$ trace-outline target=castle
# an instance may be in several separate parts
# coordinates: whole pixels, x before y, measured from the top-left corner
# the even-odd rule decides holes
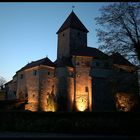
[[[26,102],[24,110],[37,111],[95,111],[110,111],[114,110],[119,106],[115,99],[115,94],[118,92],[134,92],[134,87],[137,87],[137,70],[135,66],[128,61],[118,53],[114,53],[110,56],[105,54],[96,48],[90,47],[87,46],[87,33],[89,32],[76,15],[73,10],[57,32],[58,38],[57,55],[57,59],[54,63],[47,57],[40,60],[34,61],[28,64],[16,72],[11,81],[5,84],[6,91],[6,99],[17,99],[20,101]],[[121,106],[120,109],[124,109]]]

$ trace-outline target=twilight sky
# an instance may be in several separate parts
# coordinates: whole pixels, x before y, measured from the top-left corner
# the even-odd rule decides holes
[[[29,62],[38,60],[43,58],[47,56],[53,61],[55,61],[57,53],[57,35],[56,33],[60,27],[72,11],[72,6],[75,5],[74,12],[79,18],[89,31],[88,36],[88,46],[98,48],[98,47],[95,29],[97,28],[94,18],[100,15],[99,8],[101,7],[110,4],[106,2],[82,2],[40,2],[42,3],[36,2],[12,2],[10,3],[6,2],[4,3],[0,3],[0,66],[1,64],[0,71],[0,76],[3,76],[7,81],[11,80],[17,71],[24,66]]]

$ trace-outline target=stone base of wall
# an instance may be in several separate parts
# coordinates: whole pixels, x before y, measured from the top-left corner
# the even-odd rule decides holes
[[[38,103],[36,102],[31,102],[25,105],[25,110],[34,111],[32,112],[37,111],[38,111]]]

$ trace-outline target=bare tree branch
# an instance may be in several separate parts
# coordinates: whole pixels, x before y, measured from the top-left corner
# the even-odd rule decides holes
[[[101,44],[99,48],[100,49],[104,50],[106,52],[110,53],[114,51],[117,51],[126,57],[134,62],[132,59],[134,59],[136,60],[138,58],[140,61],[140,3],[130,2],[116,2],[118,3],[114,3],[107,6],[105,6],[100,9],[101,13],[101,16],[95,18],[96,22],[96,24],[100,25],[100,28],[95,31],[97,31],[98,41]],[[137,55],[137,58],[136,57],[130,57],[129,53],[132,54],[132,53]]]
[[[4,79],[1,75],[0,78],[0,89],[6,82],[5,77]]]

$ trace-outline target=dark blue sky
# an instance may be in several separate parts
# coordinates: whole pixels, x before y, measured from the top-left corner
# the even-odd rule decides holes
[[[75,5],[74,12],[79,18],[89,31],[88,36],[88,46],[98,48],[99,44],[97,44],[97,41],[95,29],[97,28],[94,18],[100,15],[100,11],[99,13],[99,8],[110,3],[94,2],[65,2],[67,3],[59,2],[44,2],[38,3],[40,2],[34,2],[28,3],[24,2],[20,3],[16,2],[8,3],[0,3],[0,62],[1,66],[0,71],[0,76],[3,76],[7,81],[11,80],[13,75],[22,67],[26,65],[29,62],[41,59],[47,56],[53,61],[55,61],[57,53],[57,35],[56,33],[65,20],[72,11],[72,6]]]

